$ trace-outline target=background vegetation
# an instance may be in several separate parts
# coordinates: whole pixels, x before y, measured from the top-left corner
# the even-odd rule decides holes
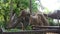
[[[10,17],[10,16],[13,12],[16,13],[16,17],[18,17],[21,10],[22,9],[29,9],[30,7],[30,1],[28,0],[0,0],[0,27],[3,27],[3,31],[5,26],[6,28],[6,24],[9,23]],[[35,0],[32,0],[32,12],[34,12],[38,11],[37,7],[37,3],[36,5]],[[49,19],[50,24],[53,25],[54,24],[52,19]],[[44,9],[47,10],[44,12],[48,13],[49,10],[48,9]],[[14,31],[11,29],[9,30],[7,31]],[[30,27],[27,27],[31,29],[31,25]],[[13,30],[16,31],[18,29]]]

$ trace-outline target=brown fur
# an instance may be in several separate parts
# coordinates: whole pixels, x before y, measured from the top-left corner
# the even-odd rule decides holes
[[[35,25],[36,27],[36,25],[43,26],[48,26],[49,24],[46,18],[43,14],[37,14],[33,15],[30,15],[30,23],[31,25]]]
[[[13,21],[11,23],[13,22],[14,24],[11,25],[11,24],[8,26],[9,28],[9,26],[14,27],[18,25],[20,22],[22,25],[22,29],[25,29],[29,24],[33,25],[37,26],[35,25],[42,26],[48,26],[49,25],[47,20],[45,16],[42,14],[35,13],[34,15],[33,15],[29,13],[24,10],[21,10],[21,13],[19,17],[17,18],[15,24]],[[14,26],[12,26],[12,25],[13,25]]]
[[[19,21],[22,23],[22,28],[23,30],[28,26],[29,22],[30,13],[29,13],[24,10],[22,10],[21,13],[22,14],[18,17],[22,20]]]

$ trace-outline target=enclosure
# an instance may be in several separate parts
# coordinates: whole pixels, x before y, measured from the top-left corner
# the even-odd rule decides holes
[[[54,0],[56,1],[52,0],[48,0],[50,1],[44,0],[0,0],[0,33],[3,34],[60,34],[60,1],[58,0]]]

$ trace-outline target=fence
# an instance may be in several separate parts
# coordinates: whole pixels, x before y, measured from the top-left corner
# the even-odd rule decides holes
[[[33,26],[33,30],[24,30],[24,31],[20,31],[20,32],[1,32],[1,34],[60,34],[60,27],[59,26],[43,26],[43,27],[40,27],[41,26],[37,27],[37,26]],[[48,29],[41,29],[41,28],[48,28]],[[40,28],[40,29],[39,28]]]

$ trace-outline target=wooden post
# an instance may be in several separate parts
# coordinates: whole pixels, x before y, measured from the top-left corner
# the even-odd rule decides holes
[[[32,13],[32,0],[30,0],[30,13]]]
[[[10,16],[9,19],[10,17],[9,22],[6,27],[6,28],[10,28],[12,26],[9,26],[13,23],[13,19],[12,18],[14,14],[13,13],[13,0],[10,0],[10,4],[9,8],[10,14],[8,15]]]
[[[59,16],[57,20],[58,20],[58,27],[59,25]]]
[[[3,32],[1,28],[0,29],[0,34],[2,34],[2,32]]]
[[[10,20],[11,20],[13,13],[13,0],[11,0],[10,3]]]

